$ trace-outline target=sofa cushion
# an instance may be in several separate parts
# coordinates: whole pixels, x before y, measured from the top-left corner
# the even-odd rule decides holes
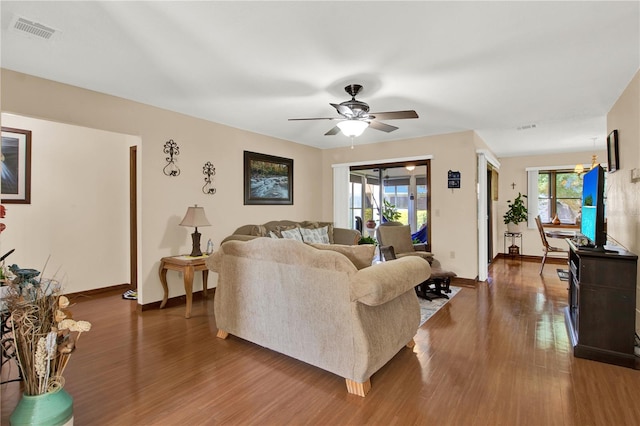
[[[271,227],[266,227],[264,228],[268,231],[266,235],[270,235],[270,232],[272,232],[279,238],[283,238],[282,232],[285,231],[296,229],[298,228],[298,226],[294,224],[295,225],[278,225]]]
[[[302,236],[302,240],[307,243],[311,243],[330,244],[328,233],[328,227],[327,226],[320,228],[299,228],[300,233]]]
[[[327,232],[330,244],[334,244],[333,231],[333,224],[330,222],[303,221],[299,223],[300,228],[313,229],[327,227]]]
[[[283,230],[280,231],[282,238],[287,239],[291,239],[303,242],[303,236],[301,235],[300,228],[295,227],[295,228]]]
[[[311,243],[309,245],[317,249],[334,251],[342,254],[350,260],[358,270],[371,266],[375,253],[375,245],[371,245],[367,244],[363,245],[354,245],[324,244]]]

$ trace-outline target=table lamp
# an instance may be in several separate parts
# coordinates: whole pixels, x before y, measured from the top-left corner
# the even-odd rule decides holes
[[[210,224],[206,217],[203,207],[199,207],[196,205],[190,208],[189,206],[185,216],[179,225],[184,226],[195,227],[195,232],[192,233],[192,251],[190,255],[194,257],[203,256],[200,247],[200,239],[201,235],[198,231],[198,226],[210,226]]]

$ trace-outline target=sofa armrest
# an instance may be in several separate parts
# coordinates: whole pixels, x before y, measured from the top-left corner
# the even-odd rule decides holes
[[[343,228],[337,228],[333,227],[333,244],[352,245],[357,245],[360,239],[361,235],[358,230]]]
[[[351,301],[357,301],[370,306],[377,306],[385,303],[412,289],[417,285],[428,279],[431,273],[431,267],[427,261],[419,257],[410,256],[387,262],[380,263],[358,271],[351,280],[350,295]]]
[[[252,235],[238,234],[233,234],[223,239],[220,245],[228,241],[249,241],[260,237]]]

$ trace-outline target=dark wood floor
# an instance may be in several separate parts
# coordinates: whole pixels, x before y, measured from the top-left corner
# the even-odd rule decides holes
[[[348,394],[342,378],[231,336],[226,340],[217,339],[212,299],[194,302],[191,320],[184,319],[184,306],[136,313],[135,302],[121,300],[120,293],[80,299],[74,309],[74,317],[92,322],[94,328],[83,336],[66,372],[67,390],[74,398],[75,425],[320,424],[457,425],[640,425],[640,371],[573,358],[561,310],[566,304],[566,284],[558,279],[554,265],[548,265],[542,278],[538,274],[539,263],[502,259],[493,263],[490,280],[474,288],[465,288],[419,330],[413,350],[404,349],[372,377],[372,389],[366,399]],[[8,424],[8,418],[19,397],[19,385],[2,385],[2,424]]]

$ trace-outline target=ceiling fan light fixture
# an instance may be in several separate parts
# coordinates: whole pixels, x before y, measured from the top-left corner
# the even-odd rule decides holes
[[[344,120],[337,123],[337,125],[345,136],[350,137],[356,137],[360,136],[369,125],[368,121],[358,120]]]

